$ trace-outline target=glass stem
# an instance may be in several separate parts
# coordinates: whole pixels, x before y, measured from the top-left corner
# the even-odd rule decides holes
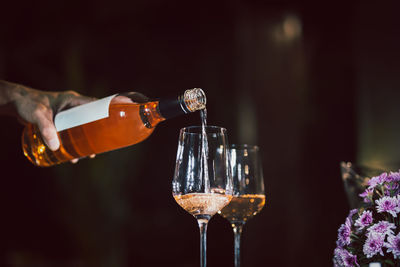
[[[232,226],[234,234],[234,266],[236,267],[240,267],[240,253],[241,235],[244,223],[233,223]]]
[[[208,220],[204,219],[198,219],[198,223],[200,231],[200,267],[206,267],[206,236],[207,230]]]

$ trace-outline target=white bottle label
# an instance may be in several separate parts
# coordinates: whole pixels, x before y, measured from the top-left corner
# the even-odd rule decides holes
[[[111,101],[117,94],[111,96],[85,104],[60,112],[56,115],[54,120],[55,126],[58,132],[81,125],[88,123],[105,118],[109,117],[109,106]]]

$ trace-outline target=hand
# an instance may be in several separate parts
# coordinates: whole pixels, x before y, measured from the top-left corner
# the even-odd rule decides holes
[[[87,103],[95,100],[94,98],[83,96],[74,91],[50,92],[37,90],[24,86],[0,80],[0,113],[10,113],[16,116],[23,124],[30,123],[37,125],[40,132],[45,143],[51,150],[55,151],[59,149],[60,144],[56,129],[53,120],[54,115],[63,110],[75,106]],[[127,96],[118,96],[112,101],[119,103],[128,103],[144,101],[144,96],[138,93]],[[79,159],[74,159],[70,161],[75,164]],[[94,154],[89,157],[94,158]]]
[[[92,98],[83,96],[74,91],[56,92],[46,92],[23,87],[22,87],[18,96],[15,98],[14,103],[16,114],[22,123],[31,123],[37,125],[40,132],[45,143],[51,150],[55,151],[59,149],[60,143],[58,138],[56,129],[54,125],[53,118],[55,114],[64,109],[74,106],[83,104],[95,100]]]

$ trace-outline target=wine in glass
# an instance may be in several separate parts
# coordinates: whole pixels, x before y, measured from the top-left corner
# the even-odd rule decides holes
[[[258,146],[242,145],[232,145],[230,149],[230,153],[233,183],[233,197],[230,203],[217,213],[229,221],[233,229],[234,235],[234,241],[235,267],[240,267],[240,244],[242,229],[245,223],[251,218],[261,211],[265,204],[265,195],[262,168]]]
[[[194,126],[181,129],[179,139],[175,170],[172,186],[173,197],[180,206],[196,218],[200,229],[200,266],[206,267],[206,238],[207,224],[211,217],[229,203],[232,197],[232,180],[229,157],[229,150],[226,129],[219,127],[202,125],[203,127]]]

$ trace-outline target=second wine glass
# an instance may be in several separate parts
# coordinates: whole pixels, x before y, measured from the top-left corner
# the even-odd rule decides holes
[[[221,210],[219,214],[230,222],[234,233],[234,243],[235,267],[240,267],[240,245],[242,229],[247,220],[259,213],[265,204],[265,193],[261,160],[258,146],[242,145],[232,145],[230,149],[230,153],[233,183],[233,197],[230,203]]]
[[[207,225],[212,216],[229,203],[232,197],[232,180],[229,157],[228,144],[226,129],[219,127],[212,126],[198,127],[194,126],[181,129],[179,139],[174,178],[173,177],[172,186],[173,197],[180,206],[196,218],[200,229],[200,263],[201,267],[206,267],[206,237]]]

